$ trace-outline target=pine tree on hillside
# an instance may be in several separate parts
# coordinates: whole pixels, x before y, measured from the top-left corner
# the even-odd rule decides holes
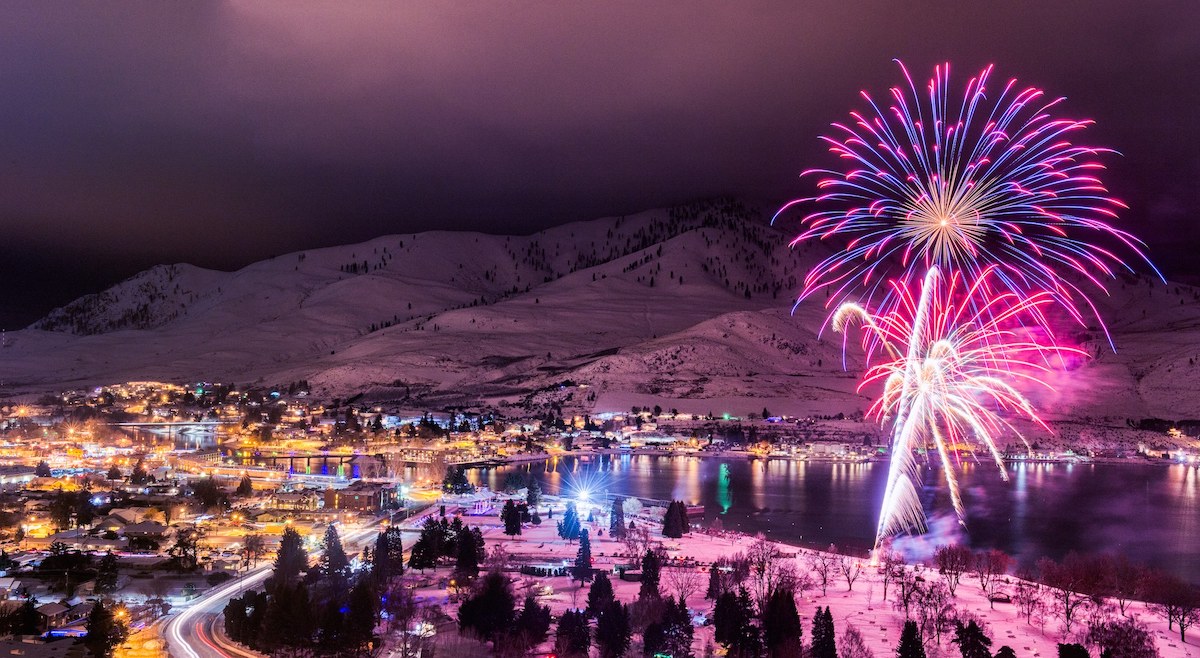
[[[580,582],[590,582],[592,579],[592,562],[591,547],[589,533],[587,529],[583,529],[579,535],[579,546],[572,572],[572,578]]]
[[[676,602],[674,597],[668,597],[665,602],[661,620],[652,622],[646,626],[643,635],[644,656],[670,656],[674,658],[692,658],[691,647],[694,636],[694,628],[685,604]]]
[[[679,505],[678,501],[672,501],[669,504],[663,518],[662,533],[664,537],[679,539],[683,536],[682,521],[679,514]]]
[[[94,584],[95,591],[101,593],[110,593],[116,590],[118,582],[118,560],[115,554],[108,550],[98,563]]]
[[[319,569],[322,576],[344,581],[349,577],[349,560],[346,554],[335,524],[331,524],[326,529],[322,543],[323,552],[319,561]]]
[[[555,650],[561,658],[587,658],[591,640],[590,628],[586,616],[581,612],[566,610],[559,619],[556,635]]]
[[[526,502],[530,510],[535,512],[541,501],[542,492],[539,484],[537,480],[531,476],[527,485]]]
[[[87,633],[82,642],[91,658],[112,658],[115,649],[125,641],[128,635],[128,631],[123,623],[117,620],[111,609],[106,604],[102,598],[95,602],[86,622]]]
[[[303,540],[295,528],[287,527],[283,533],[275,559],[272,579],[275,586],[287,587],[294,583],[298,576],[308,569],[308,558],[303,546]]]
[[[897,658],[926,658],[926,655],[921,636],[915,621],[909,620],[904,623],[899,644],[897,650]]]
[[[478,575],[481,547],[476,544],[483,538],[470,531],[461,532],[456,543],[457,553],[455,567],[455,575],[466,582],[470,582]]]
[[[627,529],[624,518],[624,498],[616,496],[613,500],[610,512],[609,533],[612,538],[617,539],[623,539],[627,533]]]
[[[520,514],[514,501],[511,499],[505,502],[501,512],[501,517],[504,527],[504,534],[511,536],[521,535],[521,523]]]
[[[600,615],[597,621],[595,633],[596,642],[601,658],[621,658],[629,650],[632,634],[628,607],[614,600]]]
[[[509,632],[513,627],[516,615],[515,606],[515,598],[507,578],[498,571],[492,571],[485,575],[476,593],[464,601],[460,607],[458,617],[461,630],[474,632],[481,640],[496,640],[501,634]]]
[[[772,658],[799,658],[802,634],[802,627],[795,601],[794,593],[788,588],[778,587],[771,594],[767,601],[762,615],[763,637],[768,656]]]
[[[993,641],[986,636],[973,619],[964,626],[960,621],[956,625],[955,636],[951,641],[958,645],[963,658],[991,658],[990,647]]]
[[[661,599],[661,559],[657,553],[647,550],[641,561],[641,574],[638,601],[655,600]]]
[[[557,523],[558,533],[560,537],[569,541],[573,541],[579,537],[581,525],[575,504],[571,501],[567,506],[562,519]]]
[[[532,594],[525,596],[523,607],[516,619],[515,628],[526,646],[535,646],[543,642],[547,637],[552,618],[549,607],[537,605],[536,600]]]

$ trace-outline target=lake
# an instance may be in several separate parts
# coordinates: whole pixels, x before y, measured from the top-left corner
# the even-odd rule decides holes
[[[899,546],[915,557],[955,538],[977,549],[996,547],[1015,556],[1022,565],[1030,565],[1043,555],[1059,558],[1071,550],[1093,553],[1124,553],[1132,559],[1167,570],[1194,581],[1200,581],[1200,470],[1179,464],[1011,463],[1007,482],[994,465],[969,462],[960,466],[959,479],[968,515],[964,529],[955,519],[941,471],[926,468],[923,495],[931,529],[924,536],[900,539]],[[872,546],[876,519],[887,475],[887,462],[846,463],[822,461],[752,460],[742,457],[625,455],[566,458],[472,471],[474,482],[502,489],[508,471],[532,473],[546,493],[571,496],[587,489],[593,499],[616,495],[666,500],[676,499],[705,507],[706,522],[719,517],[725,529],[764,533],[769,538],[812,547],[824,547],[833,542],[842,548],[865,552]]]

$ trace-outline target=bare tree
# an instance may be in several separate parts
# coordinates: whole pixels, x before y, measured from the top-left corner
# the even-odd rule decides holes
[[[869,648],[865,639],[859,631],[853,626],[848,624],[845,628],[837,644],[837,650],[839,658],[874,658],[874,654]]]
[[[1011,560],[1007,554],[997,549],[992,549],[978,553],[973,560],[973,570],[980,583],[981,589],[994,610],[994,603],[993,598],[999,583],[1000,577],[1007,573]]]
[[[669,587],[674,590],[679,600],[686,606],[687,599],[692,595],[700,591],[705,579],[703,573],[694,568],[670,568],[666,570],[665,579]]]
[[[816,582],[820,587],[822,591],[822,597],[826,595],[829,582],[834,575],[834,571],[838,560],[836,553],[836,546],[831,545],[828,552],[817,551],[809,553],[808,558],[808,564]]]
[[[754,542],[746,552],[746,556],[749,566],[749,574],[750,588],[756,603],[762,609],[772,591],[778,563],[782,561],[782,553],[774,543],[766,540],[760,532],[756,537]]]
[[[1104,593],[1117,603],[1121,615],[1125,616],[1130,601],[1145,598],[1150,579],[1150,575],[1145,567],[1131,563],[1125,555],[1121,554],[1104,560],[1103,587]]]
[[[940,645],[942,636],[951,626],[956,616],[953,604],[949,586],[942,582],[931,582],[923,586],[918,586],[916,592],[917,603],[922,633],[928,638],[932,638]]]
[[[510,556],[501,543],[497,542],[493,546],[486,558],[484,566],[488,571],[501,569],[509,565],[510,561]]]
[[[628,529],[625,536],[622,540],[626,548],[630,555],[637,557],[644,555],[650,548],[652,542],[649,532],[639,524]]]
[[[1149,589],[1150,608],[1168,621],[1169,631],[1176,623],[1179,628],[1181,642],[1186,642],[1186,629],[1200,621],[1200,589],[1173,576],[1162,574],[1156,574]]]
[[[905,563],[903,555],[893,550],[889,547],[885,547],[879,555],[879,568],[883,585],[883,600],[887,601],[887,596],[888,586],[890,582],[894,581],[899,574],[903,569]]]
[[[956,589],[963,574],[970,570],[974,556],[970,549],[961,545],[954,544],[938,547],[934,556],[934,564],[945,578],[949,594],[953,598],[956,594]]]
[[[854,582],[859,576],[861,572],[861,561],[854,557],[844,555],[839,557],[838,564],[838,571],[847,583],[848,591],[852,591]]]
[[[1093,565],[1073,551],[1067,555],[1060,564],[1049,558],[1043,558],[1037,562],[1041,582],[1049,589],[1052,596],[1054,613],[1062,620],[1064,635],[1069,636],[1080,609],[1089,602],[1097,590],[1098,576]]]
[[[1045,606],[1042,597],[1042,588],[1040,584],[1034,581],[1028,580],[1022,580],[1017,583],[1014,597],[1014,601],[1021,614],[1025,616],[1027,623],[1032,624],[1033,615],[1041,608]]]
[[[909,569],[902,566],[898,567],[893,579],[896,585],[896,599],[893,608],[904,611],[906,619],[910,618],[910,613],[919,592],[921,581],[917,580],[917,576]]]

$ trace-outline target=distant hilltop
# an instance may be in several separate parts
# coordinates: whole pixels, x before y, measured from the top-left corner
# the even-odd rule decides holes
[[[440,231],[379,237],[364,243],[284,254],[228,273],[182,264],[160,265],[56,309],[27,329],[8,333],[0,354],[0,395],[141,380],[255,382],[272,386],[307,379],[316,395],[360,394],[369,399],[443,405],[488,404],[569,410],[622,409],[656,400],[666,407],[700,413],[768,407],[794,415],[862,412],[870,394],[855,391],[862,364],[853,339],[843,361],[842,337],[821,330],[827,313],[821,296],[791,309],[806,270],[827,253],[819,243],[789,249],[792,226],[771,227],[767,220],[773,210],[735,199],[719,199],[564,225],[523,237]],[[1191,287],[1132,277],[1112,282],[1109,297],[1097,296],[1119,351],[1115,355],[1095,328],[1066,327],[1067,339],[1100,356],[1078,370],[1054,374],[1055,392],[1032,391],[1050,417],[1200,417],[1200,405],[1187,384],[1200,374],[1200,294]]]

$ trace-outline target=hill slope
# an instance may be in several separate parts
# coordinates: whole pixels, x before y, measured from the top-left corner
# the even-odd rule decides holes
[[[363,243],[284,255],[228,273],[181,265],[160,266],[56,310],[26,330],[9,334],[0,350],[0,377],[4,392],[84,387],[132,379],[251,381],[271,385],[307,378],[321,395],[367,391],[369,397],[425,405],[529,400],[554,389],[559,403],[582,409],[617,409],[658,400],[682,410],[747,412],[765,407],[789,413],[831,413],[865,408],[867,398],[855,391],[860,367],[852,349],[844,369],[839,337],[817,338],[825,315],[819,303],[805,303],[792,314],[790,302],[805,268],[822,255],[820,245],[790,251],[785,233],[766,225],[760,213],[736,201],[718,201],[562,226],[524,237],[445,232],[383,237]],[[1097,303],[1119,349],[1115,355],[1098,329],[1074,331],[1074,339],[1098,357],[1080,370],[1055,374],[1056,393],[1037,392],[1042,408],[1059,417],[1200,417],[1200,403],[1188,388],[1200,361],[1200,296],[1195,289],[1132,278],[1116,282]],[[561,389],[565,380],[587,388]]]

